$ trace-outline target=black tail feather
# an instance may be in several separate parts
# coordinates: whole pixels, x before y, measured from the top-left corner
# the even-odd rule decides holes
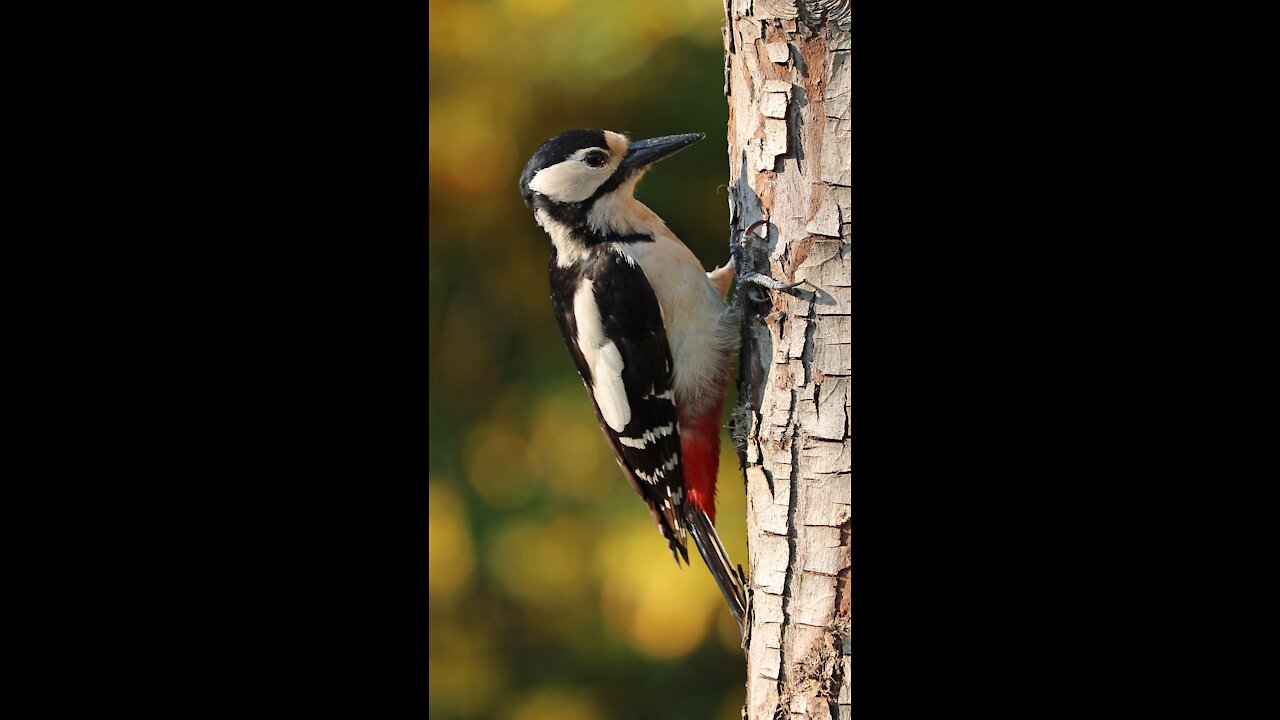
[[[689,560],[686,546],[681,545],[675,540],[673,535],[673,539],[668,539],[669,548],[678,567],[681,565],[681,559],[683,558],[684,565],[689,565]]]
[[[691,503],[685,503],[683,507],[686,524],[689,533],[693,538],[699,552],[726,600],[741,630],[745,632],[746,614],[746,593],[740,579],[740,570],[735,570],[709,518]]]

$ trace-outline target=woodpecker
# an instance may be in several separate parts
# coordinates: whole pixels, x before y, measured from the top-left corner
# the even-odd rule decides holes
[[[690,534],[740,626],[745,631],[746,594],[714,528],[716,480],[720,444],[719,425],[731,355],[737,343],[738,324],[726,298],[735,272],[733,259],[709,273],[655,212],[634,198],[635,185],[652,165],[706,137],[702,132],[631,141],[623,134],[595,128],[564,132],[545,142],[526,164],[519,183],[522,196],[552,243],[549,265],[551,300],[561,333],[596,410],[597,418],[624,475],[647,505],[677,564],[688,563],[687,538]]]

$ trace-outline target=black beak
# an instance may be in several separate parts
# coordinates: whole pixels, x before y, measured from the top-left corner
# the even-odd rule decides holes
[[[631,169],[643,168],[669,156],[690,145],[705,138],[705,133],[686,134],[667,136],[637,141],[630,143],[627,154],[621,163],[621,167]]]

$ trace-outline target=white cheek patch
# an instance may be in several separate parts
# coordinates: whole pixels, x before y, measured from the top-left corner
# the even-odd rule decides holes
[[[617,432],[621,432],[631,420],[631,412],[621,374],[625,364],[616,345],[605,337],[600,314],[594,296],[593,283],[589,280],[584,280],[574,295],[574,315],[577,326],[577,344],[585,360],[592,376],[594,398],[606,423]]]
[[[590,197],[601,184],[607,179],[608,175],[590,169],[578,160],[570,159],[538,171],[529,184],[530,189],[558,202],[580,202]]]
[[[613,174],[626,153],[627,145],[625,137],[614,133],[606,133],[609,159],[605,165],[598,168],[592,168],[581,162],[586,153],[606,148],[586,148],[578,150],[567,160],[538,171],[528,184],[531,189],[557,202],[571,203],[586,200]]]

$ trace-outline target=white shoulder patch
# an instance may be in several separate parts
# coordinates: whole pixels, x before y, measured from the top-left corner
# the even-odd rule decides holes
[[[576,342],[586,361],[592,377],[594,398],[606,423],[617,432],[621,432],[631,420],[631,413],[621,375],[625,363],[616,345],[605,337],[599,309],[595,299],[593,285],[590,280],[584,280],[574,295],[574,316],[577,327]]]

